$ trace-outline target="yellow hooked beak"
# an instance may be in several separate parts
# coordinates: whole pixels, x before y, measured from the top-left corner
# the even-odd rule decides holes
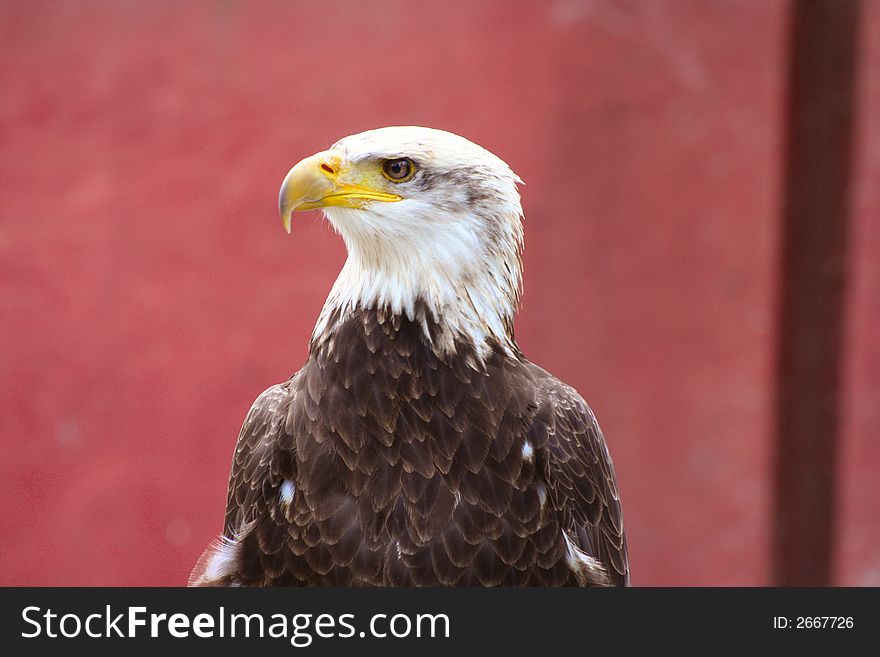
[[[393,202],[403,200],[400,196],[373,189],[368,186],[341,180],[344,175],[342,158],[337,151],[329,150],[315,154],[300,161],[287,174],[282,184],[279,195],[279,210],[283,226],[289,235],[291,231],[291,216],[293,212],[332,206],[360,208],[370,201]]]

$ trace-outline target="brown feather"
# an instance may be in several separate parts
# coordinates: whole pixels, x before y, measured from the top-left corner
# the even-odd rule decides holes
[[[482,361],[468,344],[458,344],[456,356],[438,358],[418,324],[384,310],[360,310],[338,323],[333,340],[315,345],[304,367],[288,381],[263,392],[249,412],[237,443],[230,478],[224,535],[235,559],[213,580],[206,575],[208,550],[193,575],[194,583],[261,585],[537,585],[628,584],[629,570],[621,512],[613,467],[599,427],[587,405],[574,390],[518,355],[511,356],[498,347]],[[597,572],[577,566],[578,553],[594,558]],[[293,499],[281,499],[284,481],[292,483]]]

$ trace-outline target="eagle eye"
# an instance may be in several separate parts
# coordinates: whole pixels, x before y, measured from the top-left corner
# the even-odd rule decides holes
[[[389,180],[396,183],[406,182],[412,178],[415,173],[416,169],[414,162],[408,158],[396,158],[385,160],[382,165],[382,171],[384,176]]]

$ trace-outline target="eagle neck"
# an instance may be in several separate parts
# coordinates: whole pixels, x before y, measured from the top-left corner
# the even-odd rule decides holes
[[[513,333],[513,322],[519,299],[521,266],[517,251],[508,259],[497,253],[483,253],[476,257],[442,248],[428,253],[405,240],[398,243],[377,245],[347,238],[348,257],[326,301],[313,332],[310,351],[330,343],[340,323],[364,311],[375,311],[379,316],[404,319],[420,327],[424,338],[437,356],[444,357],[457,353],[465,345],[482,360],[497,348],[510,355],[520,355]]]

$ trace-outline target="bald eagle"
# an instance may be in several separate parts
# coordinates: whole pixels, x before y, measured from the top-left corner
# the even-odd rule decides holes
[[[558,586],[629,585],[629,566],[620,502],[611,458],[594,414],[576,391],[525,358],[514,338],[513,323],[521,291],[522,210],[517,184],[522,182],[500,158],[458,135],[420,127],[388,127],[350,136],[295,165],[283,180],[279,201],[282,223],[289,233],[292,212],[320,208],[347,246],[348,257],[317,320],[305,365],[288,380],[261,393],[246,416],[233,456],[223,534],[207,548],[190,576],[191,585],[436,586]]]

